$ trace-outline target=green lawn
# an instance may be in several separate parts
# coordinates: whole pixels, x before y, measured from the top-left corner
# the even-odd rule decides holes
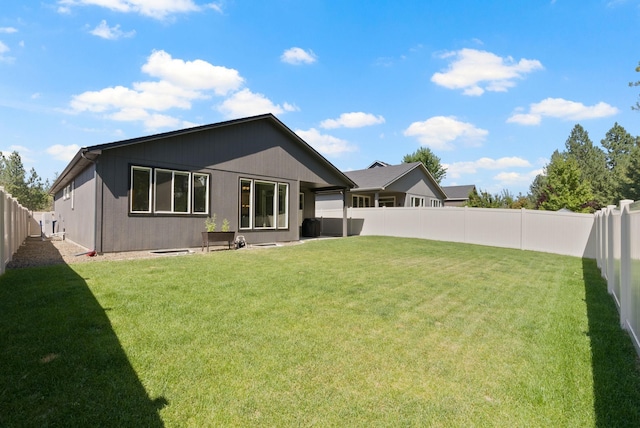
[[[640,426],[640,373],[631,340],[618,327],[617,312],[593,261],[541,253],[421,240],[371,237],[314,241],[300,245],[268,249],[215,252],[201,256],[184,256],[122,262],[105,262],[7,271],[0,282],[0,426],[196,427],[213,426],[392,426],[609,427]]]

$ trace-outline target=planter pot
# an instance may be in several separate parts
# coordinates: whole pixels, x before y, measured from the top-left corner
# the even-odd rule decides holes
[[[228,242],[228,247],[230,250],[235,238],[235,231],[216,231],[212,232],[202,232],[202,250],[203,252],[206,245],[207,251],[209,251],[209,243],[216,242]]]

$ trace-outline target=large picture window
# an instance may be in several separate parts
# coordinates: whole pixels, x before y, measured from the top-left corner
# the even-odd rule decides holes
[[[284,229],[288,228],[289,220],[289,188],[288,184],[256,180],[240,179],[240,229]]]
[[[208,214],[209,210],[210,191],[209,184],[209,175],[206,174],[146,167],[131,166],[130,213],[186,214]]]

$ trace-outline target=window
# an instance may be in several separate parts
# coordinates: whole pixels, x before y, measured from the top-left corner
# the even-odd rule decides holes
[[[130,213],[137,213],[186,214],[208,214],[209,210],[210,191],[208,174],[194,173],[156,168],[131,166]]]
[[[288,203],[288,185],[280,183],[278,186],[278,206],[277,229],[284,229],[288,228],[288,209],[287,211]]]
[[[132,213],[151,213],[151,188],[152,190],[151,181],[151,168],[136,167],[132,167],[131,172],[131,186],[130,209]]]
[[[255,213],[254,217],[255,221],[255,228],[275,228],[275,221],[274,223],[276,206],[275,199],[275,193],[276,183],[258,182],[257,180],[254,184],[254,205]]]
[[[395,196],[387,196],[385,197],[380,197],[378,201],[379,208],[380,207],[395,207],[395,203],[396,199]]]
[[[155,212],[164,213],[189,213],[190,189],[190,173],[186,172],[156,169],[155,174],[156,183],[155,188],[155,193],[156,197],[155,204]]]
[[[240,201],[240,228],[249,229],[252,227],[251,218],[252,182],[249,180],[241,180],[240,183],[241,190]]]
[[[352,197],[352,207],[357,208],[371,207],[370,200],[370,196],[354,195]]]
[[[288,228],[288,211],[289,207],[288,198],[288,184],[245,179],[240,179],[240,229],[284,229]]]
[[[430,206],[433,207],[441,207],[442,205],[442,201],[437,199],[431,199],[430,202]]]
[[[410,196],[410,206],[413,207],[424,207],[425,205],[425,198],[423,197]]]
[[[192,212],[195,214],[206,214],[210,211],[208,210],[209,200],[208,196],[209,194],[209,176],[205,174],[201,174],[193,173],[193,184],[192,191],[193,199]]]

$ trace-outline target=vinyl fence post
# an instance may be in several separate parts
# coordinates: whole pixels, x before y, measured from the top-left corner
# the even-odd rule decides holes
[[[621,235],[620,242],[620,324],[623,329],[629,330],[628,323],[631,317],[632,312],[631,267],[631,233],[629,205],[634,202],[631,200],[622,200],[620,203],[621,216],[620,235]]]

